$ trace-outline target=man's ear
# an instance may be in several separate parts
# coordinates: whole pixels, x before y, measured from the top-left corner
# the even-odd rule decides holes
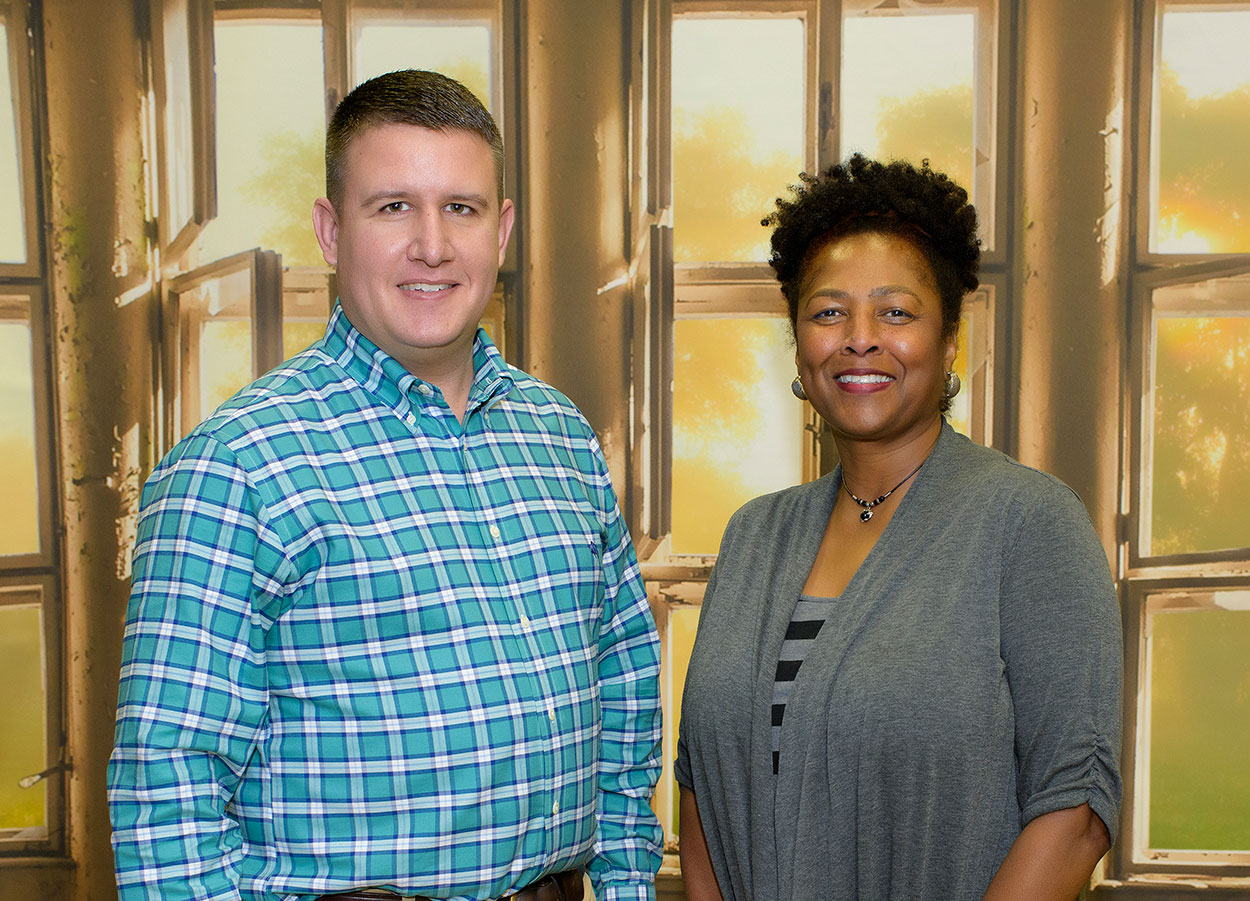
[[[515,208],[511,199],[506,199],[502,202],[500,210],[498,239],[499,243],[499,266],[503,265],[506,254],[507,245],[512,231],[515,219]]]
[[[327,264],[337,266],[338,251],[337,246],[337,233],[338,229],[337,214],[331,202],[326,197],[321,197],[314,202],[313,213],[313,225],[315,234]]]

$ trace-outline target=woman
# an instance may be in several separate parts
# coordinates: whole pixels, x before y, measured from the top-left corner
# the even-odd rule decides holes
[[[979,241],[966,192],[940,173],[898,162],[885,165],[858,156],[800,184],[773,215],[772,262],[788,304],[797,347],[795,394],[807,397],[828,425],[842,462],[827,478],[751,501],[731,519],[709,584],[686,682],[679,743],[682,866],[690,899],[879,899],[1074,898],[1114,836],[1118,812],[1121,651],[1119,616],[1107,561],[1080,501],[1066,485],[956,434],[942,418],[959,384],[952,372],[962,297],[978,285]]]

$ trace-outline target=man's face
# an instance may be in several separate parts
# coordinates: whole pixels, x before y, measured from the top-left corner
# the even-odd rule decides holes
[[[488,144],[477,134],[461,130],[437,131],[414,125],[384,124],[368,128],[352,141],[345,157],[342,200],[337,210],[323,197],[314,205],[314,225],[326,262],[337,267],[340,302],[353,326],[420,378],[436,382],[438,374],[471,365],[473,335],[492,293],[515,217],[510,199],[498,204],[493,155]]]

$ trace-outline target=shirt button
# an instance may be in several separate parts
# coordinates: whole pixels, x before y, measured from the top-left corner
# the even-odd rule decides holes
[[[552,811],[554,815],[559,813],[560,806],[557,800],[553,805]]]
[[[492,524],[489,528],[489,532],[492,537],[497,539],[500,537],[501,533],[498,527]]]
[[[415,425],[416,418],[412,413],[408,413],[404,418],[405,423],[411,426]]]
[[[520,622],[523,629],[528,630],[531,628],[531,622],[528,616],[522,615]]]
[[[433,390],[430,385],[423,383],[419,385],[418,390],[420,393],[428,397],[433,394]]]
[[[550,721],[554,722],[556,717],[554,709],[553,707],[548,709],[549,719]]]

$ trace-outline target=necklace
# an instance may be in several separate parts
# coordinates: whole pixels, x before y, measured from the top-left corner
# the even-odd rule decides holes
[[[866,501],[858,497],[852,492],[843,478],[842,485],[851,499],[863,508],[860,517],[861,522],[867,523],[873,516],[873,508],[884,501],[906,482],[915,475],[924,464],[924,459],[920,464],[891,489],[873,500]]]

